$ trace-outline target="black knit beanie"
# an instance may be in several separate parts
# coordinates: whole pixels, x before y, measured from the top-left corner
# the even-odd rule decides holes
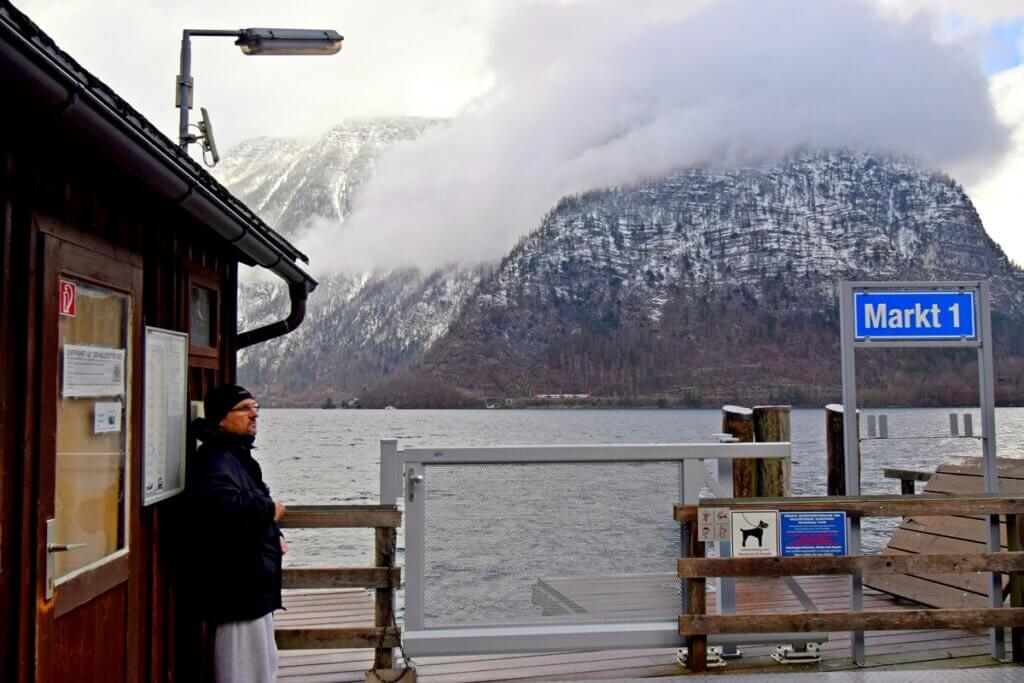
[[[221,385],[209,391],[204,400],[204,408],[205,418],[214,425],[218,425],[233,407],[244,400],[253,398],[252,394],[242,387],[235,385]]]

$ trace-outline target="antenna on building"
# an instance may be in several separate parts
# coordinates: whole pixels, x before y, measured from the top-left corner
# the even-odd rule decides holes
[[[212,122],[205,108],[201,108],[201,120],[197,125],[200,132],[198,139],[202,141],[203,156],[204,162],[210,167],[215,166],[219,161],[219,156],[214,137]],[[212,163],[206,163],[206,153],[210,153],[212,159]]]

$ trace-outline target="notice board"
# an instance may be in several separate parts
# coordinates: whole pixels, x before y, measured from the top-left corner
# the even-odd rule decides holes
[[[847,554],[846,513],[841,511],[816,511],[812,512],[780,512],[780,534],[781,556],[786,557],[815,556],[842,556]]]
[[[187,378],[188,334],[146,326],[145,334],[144,419],[143,444],[143,505],[149,505],[183,492],[185,485],[185,465],[187,418]]]

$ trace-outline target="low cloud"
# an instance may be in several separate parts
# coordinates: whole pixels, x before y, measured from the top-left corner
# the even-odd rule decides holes
[[[448,125],[392,149],[378,164],[376,175],[355,198],[354,211],[344,225],[317,223],[300,246],[313,255],[317,271],[357,270],[412,264],[426,269],[453,262],[473,263],[501,258],[563,195],[655,177],[682,166],[743,164],[784,155],[800,147],[854,147],[911,155],[968,183],[996,164],[1008,145],[1008,132],[995,115],[986,79],[974,55],[954,43],[936,40],[932,17],[895,18],[854,0],[819,2],[725,0],[683,13],[675,2],[628,3],[624,2],[537,3],[518,6],[496,21],[489,54],[493,88]]]
[[[991,88],[992,95],[999,117],[1012,131],[1011,153],[1007,154],[1001,163],[993,168],[993,172],[979,182],[967,186],[967,191],[978,211],[989,235],[1001,245],[1008,255],[1018,263],[1024,265],[1024,235],[1021,230],[1022,218],[1024,214],[1024,197],[1021,193],[1021,183],[1024,178],[1024,65],[993,76]]]

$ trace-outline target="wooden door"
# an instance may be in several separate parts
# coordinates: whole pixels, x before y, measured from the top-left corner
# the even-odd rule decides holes
[[[139,537],[140,413],[142,336],[142,274],[140,269],[49,235],[42,235],[43,249],[40,360],[40,437],[36,639],[36,680],[41,682],[100,681],[115,683],[138,680],[138,549],[132,547]]]

